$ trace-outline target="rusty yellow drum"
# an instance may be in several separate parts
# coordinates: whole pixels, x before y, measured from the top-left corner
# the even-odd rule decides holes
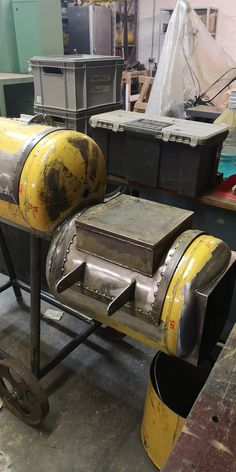
[[[0,164],[1,168],[0,183],[0,215],[2,220],[46,235],[51,234],[57,225],[83,205],[102,200],[104,196],[106,179],[105,161],[101,151],[94,141],[87,136],[74,131],[35,124],[28,124],[20,120],[0,118]]]
[[[61,227],[61,232],[55,235],[48,253],[47,266],[47,280],[52,293],[65,305],[71,304],[76,309],[105,325],[132,337],[158,350],[183,359],[195,365],[205,359],[217,341],[224,326],[228,310],[225,298],[222,294],[227,293],[228,288],[219,281],[229,266],[231,254],[226,244],[220,239],[192,230],[185,231],[165,250],[160,264],[151,276],[134,269],[134,263],[127,268],[127,263],[130,259],[131,248],[130,239],[128,248],[116,246],[115,234],[109,244],[104,238],[100,244],[102,223],[95,223],[95,213],[105,211],[106,235],[111,233],[107,213],[110,205],[116,206],[114,224],[117,232],[119,218],[125,221],[126,201],[134,197],[121,196],[113,200],[87,210]],[[108,311],[108,305],[114,300],[116,295],[122,293],[126,282],[133,284],[135,280],[135,290],[130,303],[123,303],[111,317]],[[73,280],[66,290],[58,292],[57,288],[62,274],[69,278],[81,263],[84,269],[82,282]],[[127,213],[131,222],[135,211]],[[137,264],[146,260],[140,256],[137,260]],[[139,199],[137,203],[139,213],[142,203]],[[214,299],[217,299],[217,312],[214,307]],[[163,212],[167,212],[168,208],[164,207]],[[145,202],[145,209],[149,205]],[[121,238],[118,233],[119,243]],[[87,218],[89,223],[86,227]],[[133,232],[134,223],[131,228]]]

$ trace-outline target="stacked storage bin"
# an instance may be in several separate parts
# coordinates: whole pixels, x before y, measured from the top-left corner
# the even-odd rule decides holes
[[[69,56],[41,57],[32,57],[31,63],[34,80],[35,94],[34,110],[36,114],[46,114],[52,116],[57,124],[91,135],[89,124],[89,118],[93,115],[124,108],[121,99],[121,84],[123,64],[124,60],[121,58],[113,56],[81,55],[67,55]]]

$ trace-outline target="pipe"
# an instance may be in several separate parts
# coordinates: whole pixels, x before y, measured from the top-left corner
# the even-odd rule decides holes
[[[39,372],[40,368],[40,309],[41,305],[40,296],[41,274],[41,239],[31,233],[30,238],[30,271],[31,293],[30,311],[31,315],[31,369],[33,373],[37,376]]]
[[[128,11],[127,0],[124,0],[124,53],[125,61],[129,62],[128,51]]]
[[[152,21],[153,19],[152,24],[152,33],[151,50],[151,57],[153,60],[154,47],[154,43],[155,27],[155,23],[156,7],[156,0],[153,0],[153,10]]]

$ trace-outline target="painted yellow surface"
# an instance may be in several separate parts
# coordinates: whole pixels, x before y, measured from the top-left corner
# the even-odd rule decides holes
[[[6,220],[6,222],[13,223],[16,225],[23,227],[23,229],[29,229],[28,225],[24,219],[22,212],[19,206],[20,205],[15,205],[2,200],[0,200],[0,219]]]
[[[19,182],[19,204],[13,204],[0,200],[0,217],[24,227],[49,235],[68,215],[73,213],[78,208],[93,201],[102,200],[105,192],[106,178],[105,162],[101,151],[93,140],[84,134],[69,130],[65,130],[38,125],[28,125],[21,121],[6,119],[0,119],[0,152],[4,151],[9,158],[19,159],[23,146],[40,133],[48,130],[52,132],[40,140],[29,154],[23,167]]]
[[[201,235],[195,240],[193,242],[183,255],[173,276],[169,287],[167,293],[163,307],[162,314],[162,320],[165,325],[165,345],[168,353],[176,356],[179,327],[181,316],[185,301],[184,296],[184,287],[194,279],[199,271],[203,270],[206,265],[211,258],[213,252],[220,243],[221,245],[221,240],[208,235]]]
[[[152,339],[146,335],[142,332],[141,328],[135,329],[130,326],[123,320],[121,321],[118,317],[114,316],[108,318],[106,314],[105,314],[100,311],[96,311],[96,320],[97,320],[105,325],[110,327],[144,344],[158,351],[161,351],[168,354],[161,338],[160,341]]]
[[[20,151],[23,146],[29,139],[42,132],[51,129],[50,127],[36,124],[32,125],[27,125],[27,123],[22,121],[8,118],[0,118],[0,131],[1,129],[0,138],[0,149],[9,153],[14,154]]]
[[[141,434],[144,447],[148,455],[157,468],[162,468],[172,450],[173,447],[184,425],[185,419],[178,415],[164,404],[157,395],[150,380],[148,386],[146,399],[143,418],[141,429]]]

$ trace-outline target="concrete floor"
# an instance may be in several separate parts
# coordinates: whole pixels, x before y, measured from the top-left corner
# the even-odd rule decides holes
[[[49,397],[50,405],[50,412],[40,427],[32,428],[20,422],[4,408],[0,412],[0,472],[68,472],[153,472],[157,470],[148,458],[141,442],[140,429],[149,373],[149,366],[154,355],[154,351],[128,338],[115,342],[111,342],[94,333],[85,344],[81,346],[41,382]],[[29,313],[27,309],[29,302],[29,296],[24,294],[25,310],[17,304],[10,289],[1,295],[0,312],[0,348],[28,364],[29,322]],[[68,335],[80,330],[82,323],[64,314],[60,322],[61,332],[42,321],[42,360],[46,360],[54,351],[55,347],[60,348],[71,339]],[[42,314],[48,305],[42,303]],[[0,282],[4,280],[1,275]]]

